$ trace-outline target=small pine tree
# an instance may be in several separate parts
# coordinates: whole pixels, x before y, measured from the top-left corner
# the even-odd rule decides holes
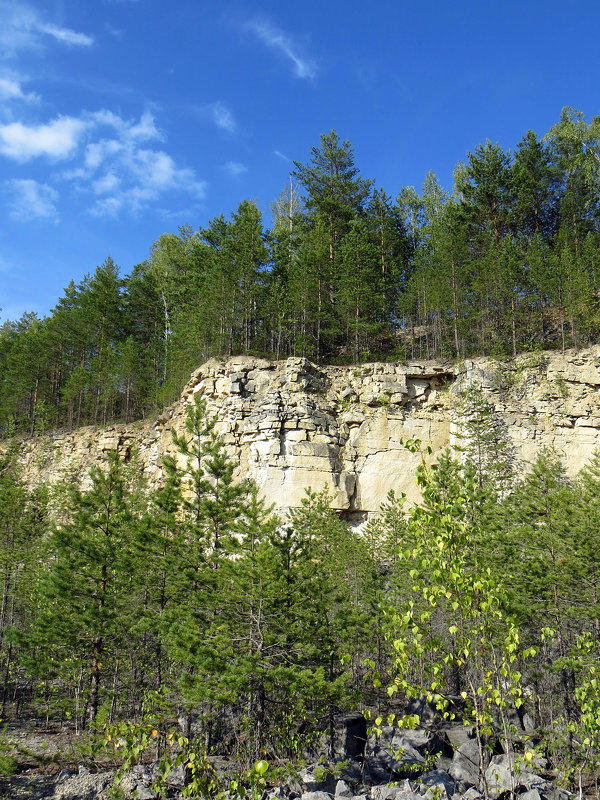
[[[52,531],[46,556],[47,565],[42,574],[37,591],[38,614],[34,624],[32,640],[38,651],[39,667],[60,674],[62,665],[76,661],[89,676],[87,707],[89,723],[93,723],[97,716],[108,660],[117,657],[127,638],[133,610],[129,603],[132,587],[133,544],[139,500],[135,486],[130,482],[117,452],[111,450],[108,454],[106,469],[94,468],[90,471],[91,487],[84,491],[72,486],[67,487],[65,520]]]

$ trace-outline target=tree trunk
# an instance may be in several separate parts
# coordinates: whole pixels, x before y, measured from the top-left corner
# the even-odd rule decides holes
[[[88,713],[90,726],[94,723],[97,715],[99,700],[100,678],[100,658],[102,650],[102,636],[95,636],[93,643],[93,656],[90,674],[90,693]]]

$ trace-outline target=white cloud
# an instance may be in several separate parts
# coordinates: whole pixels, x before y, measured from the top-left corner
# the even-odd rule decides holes
[[[85,151],[84,161],[84,165],[87,170],[95,170],[108,158],[123,150],[124,145],[119,140],[108,140],[104,139],[99,141],[88,144]]]
[[[0,126],[0,154],[21,162],[44,156],[55,160],[68,158],[73,155],[86,135],[100,127],[109,127],[118,138],[99,139],[86,145],[84,165],[87,169],[95,169],[108,157],[124,149],[130,144],[152,140],[162,140],[163,136],[156,127],[152,115],[146,111],[138,121],[126,120],[107,110],[91,113],[84,113],[79,117],[61,116],[49,122],[38,125],[27,125],[21,122],[14,122]],[[5,90],[15,92],[17,88],[8,82]],[[0,80],[0,92],[3,85]]]
[[[22,162],[28,161],[35,157],[44,156],[57,160],[71,156],[76,149],[88,125],[84,120],[68,116],[62,116],[48,123],[36,126],[27,126],[20,122],[16,122],[0,126],[0,153],[9,158]]]
[[[39,38],[34,31],[36,16],[35,10],[21,3],[1,1],[0,6],[0,54],[5,58],[11,57],[21,49],[35,47],[39,42]]]
[[[55,25],[38,23],[37,28],[40,32],[44,33],[54,38],[58,41],[68,45],[85,46],[90,46],[94,43],[94,39],[89,35],[77,32],[67,28],[61,28]]]
[[[179,166],[166,151],[148,145],[164,139],[151,113],[146,112],[137,119],[125,119],[107,109],[91,113],[83,112],[80,117],[61,117],[40,125],[26,125],[20,121],[0,126],[0,154],[22,163],[27,162],[37,157],[44,157],[53,161],[70,160],[69,167],[59,174],[58,178],[68,182],[80,193],[93,198],[91,212],[98,215],[115,215],[124,210],[136,212],[157,202],[164,193],[177,192],[196,198],[204,197],[207,185],[197,178],[193,170]],[[28,212],[30,217],[55,216],[54,201],[59,197],[49,185],[22,181],[12,183],[13,193],[20,191],[19,198],[27,196],[28,208],[38,208],[38,213]],[[18,202],[14,213],[25,219],[25,204]],[[34,203],[33,193],[36,187],[40,187]]]
[[[55,204],[59,197],[58,192],[50,186],[30,179],[19,180],[15,179],[7,182],[13,196],[10,214],[11,218],[21,222],[26,222],[36,219],[58,220],[58,212]]]
[[[121,152],[111,166],[111,170],[93,184],[97,194],[106,195],[98,200],[92,210],[92,214],[113,216],[124,209],[136,212],[159,199],[162,193],[172,191],[182,191],[197,198],[205,196],[206,184],[202,181],[198,181],[193,170],[178,167],[170,155],[164,152],[150,149],[140,149],[129,147]]]
[[[235,133],[237,126],[234,115],[228,105],[219,100],[199,108],[200,115],[204,118],[209,120],[219,128],[229,133]]]
[[[25,93],[22,88],[21,82],[18,78],[10,76],[0,77],[0,101],[12,100],[15,99],[27,102],[36,102],[39,100],[39,96],[34,93]]]
[[[94,192],[99,195],[114,192],[120,187],[121,181],[113,172],[109,172],[92,183],[92,187]]]
[[[236,177],[246,172],[248,168],[243,164],[239,162],[229,161],[224,166],[224,168],[231,176]]]
[[[85,148],[82,165],[63,173],[62,177],[72,182],[82,192],[91,191],[97,198],[91,210],[92,214],[113,216],[124,210],[137,212],[157,201],[163,193],[177,191],[199,198],[205,196],[206,184],[198,179],[192,169],[179,167],[169,154],[161,150],[141,145],[153,141],[161,141],[165,138],[156,125],[152,113],[146,112],[137,120],[124,119],[110,111],[102,110],[85,116],[90,134],[103,128],[111,130],[107,137],[88,142]]]
[[[142,141],[156,139],[162,140],[164,138],[161,132],[156,127],[153,116],[150,112],[144,112],[138,122],[123,119],[113,112],[109,110],[104,109],[88,115],[90,120],[99,125],[111,127],[124,139]]]
[[[291,61],[295,75],[300,78],[313,78],[316,74],[317,68],[314,60],[304,57],[299,52],[299,47],[288,34],[265,20],[252,20],[246,26],[263,44],[278,51]]]
[[[94,40],[92,36],[59,26],[42,18],[36,10],[26,3],[15,0],[0,0],[0,58],[11,58],[21,50],[41,47],[46,36],[62,44],[87,47],[93,44]]]
[[[274,149],[273,154],[279,158],[289,163],[290,159],[280,151],[279,150],[275,150]]]

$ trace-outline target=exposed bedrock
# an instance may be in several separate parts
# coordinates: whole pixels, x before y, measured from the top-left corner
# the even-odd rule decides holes
[[[172,430],[183,431],[187,406],[199,392],[206,400],[210,412],[218,416],[218,428],[237,467],[238,475],[254,478],[268,502],[281,512],[300,504],[307,488],[328,490],[334,507],[356,523],[376,512],[390,489],[406,493],[410,502],[418,497],[414,474],[422,456],[409,451],[403,443],[413,438],[432,450],[431,460],[453,443],[464,400],[475,386],[480,387],[506,431],[516,460],[529,464],[543,445],[554,447],[564,455],[570,474],[576,474],[600,444],[600,346],[586,351],[524,355],[509,361],[482,359],[443,363],[421,361],[405,364],[375,363],[349,367],[319,367],[302,357],[273,362],[248,356],[208,361],[193,373],[179,401],[156,419],[98,429],[92,427],[23,440],[21,458],[29,484],[57,480],[69,475],[83,483],[92,464],[103,462],[105,451],[118,448],[124,453],[137,450],[151,487],[161,482],[163,454],[173,451]]]

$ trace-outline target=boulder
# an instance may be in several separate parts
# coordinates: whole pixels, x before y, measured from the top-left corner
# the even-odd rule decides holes
[[[90,773],[87,769],[83,768],[79,774],[62,781],[55,787],[54,800],[98,800],[105,797],[104,791],[113,784],[114,776],[113,772],[107,772],[94,774]]]
[[[365,769],[371,783],[381,783],[393,779],[413,777],[418,774],[427,770],[427,757],[440,755],[444,753],[446,745],[436,734],[424,729],[409,730],[391,726],[385,726],[379,736],[372,734],[368,737],[365,752]]]
[[[436,769],[418,777],[418,785],[434,791],[426,794],[439,798],[443,798],[444,794],[446,798],[451,798],[456,792],[455,782],[448,773],[440,769]]]
[[[480,778],[480,769],[481,759],[478,744],[476,740],[468,740],[460,745],[455,752],[448,772],[457,784],[465,789],[471,787],[479,788]]]
[[[336,800],[351,800],[354,794],[352,790],[344,780],[338,780],[335,789],[335,795]]]
[[[525,769],[519,764],[519,769],[515,769],[515,757],[506,755],[494,756],[485,772],[485,779],[487,784],[489,797],[494,800],[506,792],[516,791],[520,793],[535,790],[545,795],[546,791],[553,788],[551,783],[537,774]]]

